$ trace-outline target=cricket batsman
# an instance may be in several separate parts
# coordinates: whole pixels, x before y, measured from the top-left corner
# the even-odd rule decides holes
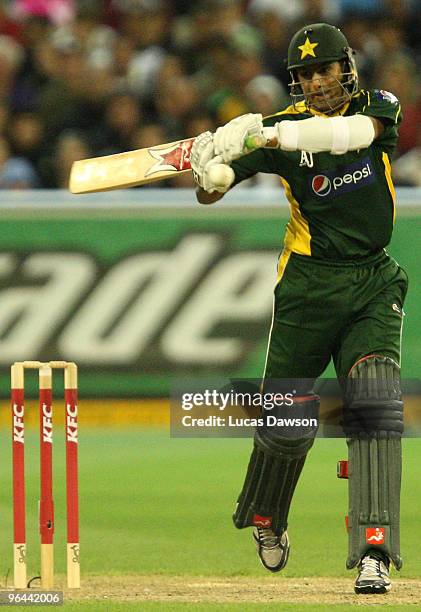
[[[249,114],[235,118],[214,133],[206,132],[195,138],[190,158],[196,182],[198,202],[209,205],[223,197],[223,192],[259,172],[279,174],[291,211],[278,264],[273,316],[263,380],[319,377],[332,359],[344,393],[343,427],[347,438],[349,466],[349,540],[347,568],[358,568],[355,593],[385,593],[391,589],[389,574],[391,563],[398,571],[402,565],[400,543],[401,438],[403,431],[403,407],[400,384],[400,361],[403,306],[408,284],[406,273],[385,250],[390,241],[395,219],[395,193],[391,175],[391,158],[396,147],[402,114],[398,99],[389,91],[359,89],[354,53],[339,28],[322,22],[304,27],[293,36],[289,46],[287,67],[290,73],[292,106],[262,120],[261,114]],[[287,565],[290,547],[287,531],[288,514],[294,491],[313,439],[281,435],[263,436],[256,430],[254,446],[233,519],[237,528],[253,527],[253,535],[263,567],[276,573]],[[212,182],[211,166],[222,161],[233,169],[231,183],[222,187]],[[277,148],[258,148],[249,154],[247,146],[250,137],[264,141],[263,128],[273,127]],[[317,406],[318,398],[309,391],[297,398],[297,404]]]

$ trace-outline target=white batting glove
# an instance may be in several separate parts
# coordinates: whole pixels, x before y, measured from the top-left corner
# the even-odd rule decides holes
[[[237,117],[216,130],[213,140],[214,154],[220,156],[224,163],[229,163],[239,158],[246,153],[249,152],[245,145],[246,138],[249,136],[254,136],[263,138],[263,126],[261,114],[254,114],[250,113]]]
[[[230,188],[235,179],[235,174],[231,167],[225,164],[222,164],[222,158],[218,156],[208,162],[205,167],[203,175],[203,189],[209,193],[217,192],[223,194],[227,192]]]
[[[196,183],[202,188],[206,190],[205,185],[206,180],[205,175],[205,168],[208,162],[209,162],[215,157],[214,148],[214,134],[209,131],[207,131],[196,137],[193,143],[190,153],[190,163]]]

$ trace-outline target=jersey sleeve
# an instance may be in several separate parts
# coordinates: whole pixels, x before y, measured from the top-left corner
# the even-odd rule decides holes
[[[262,148],[254,151],[238,159],[231,163],[231,166],[235,174],[235,179],[233,186],[253,176],[259,172],[270,174],[279,174],[278,170],[279,166],[274,157],[274,150]]]
[[[366,94],[363,107],[358,113],[379,119],[383,124],[385,129],[381,135],[374,142],[392,154],[398,142],[398,129],[402,119],[401,105],[397,97],[393,94],[384,90],[373,89],[365,92]]]

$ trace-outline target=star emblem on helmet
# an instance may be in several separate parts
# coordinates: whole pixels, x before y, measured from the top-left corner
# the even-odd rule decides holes
[[[317,57],[314,50],[316,46],[317,47],[319,43],[311,43],[311,42],[308,37],[307,37],[304,44],[297,47],[301,50],[301,60],[305,58],[308,55],[313,57]]]

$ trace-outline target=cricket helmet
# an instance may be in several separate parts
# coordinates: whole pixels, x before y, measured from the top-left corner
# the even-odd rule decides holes
[[[339,61],[342,65],[342,75],[340,80],[344,93],[343,99],[338,106],[342,105],[346,101],[358,90],[358,76],[354,58],[355,51],[350,46],[345,36],[339,28],[326,23],[318,23],[305,26],[295,33],[291,40],[288,50],[287,66],[292,78],[290,85],[291,93],[294,103],[300,98],[305,98],[298,80],[296,71],[313,65],[324,64]]]

